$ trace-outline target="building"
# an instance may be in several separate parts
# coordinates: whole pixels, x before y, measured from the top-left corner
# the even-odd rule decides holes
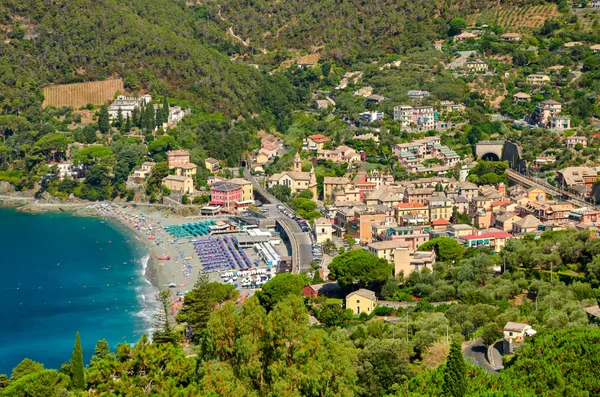
[[[394,255],[394,276],[398,276],[402,271],[405,277],[414,271],[420,271],[425,268],[432,270],[436,260],[436,255],[434,250],[430,251],[416,251],[409,247],[400,247],[395,250]]]
[[[375,206],[354,210],[354,220],[347,223],[346,232],[358,239],[359,239],[360,243],[365,244],[371,242],[373,238],[372,229],[373,222],[388,222],[393,220],[392,211],[391,209],[381,206]]]
[[[512,232],[515,234],[524,234],[536,232],[542,224],[535,216],[530,214],[516,221],[512,225]]]
[[[531,100],[531,96],[529,94],[522,92],[520,92],[513,95],[513,101],[516,102],[528,102]]]
[[[399,242],[403,246],[409,247],[414,250],[416,250],[430,239],[429,228],[425,226],[403,226],[399,227],[390,227],[379,237],[384,240],[394,240]]]
[[[562,105],[560,102],[552,100],[546,100],[539,103],[535,108],[534,112],[532,116],[532,120],[536,123],[540,123],[545,125],[549,124],[550,120],[552,116],[557,115],[562,112]]]
[[[441,219],[448,220],[452,217],[453,209],[453,199],[449,198],[442,195],[440,196],[434,196],[427,199],[427,203],[429,207],[430,215],[430,221],[433,222]]]
[[[507,239],[511,238],[514,236],[504,231],[499,231],[497,232],[493,232],[478,234],[468,235],[460,237],[459,242],[461,242],[465,248],[476,248],[487,247],[492,248],[495,252],[499,252],[503,249],[506,244]]]
[[[243,178],[234,178],[228,181],[231,183],[238,185],[242,187],[242,197],[241,199],[243,204],[249,204],[254,203],[254,199],[253,184],[249,181]]]
[[[442,113],[450,113],[455,112],[462,113],[464,112],[466,108],[464,104],[457,104],[452,101],[441,101],[440,104],[440,109]]]
[[[537,157],[534,161],[534,165],[537,167],[543,167],[541,166],[552,164],[556,162],[556,156],[543,154],[543,155]]]
[[[323,184],[323,199],[326,201],[332,200],[334,191],[339,190],[343,191],[345,186],[350,184],[350,180],[345,177],[324,177]]]
[[[536,201],[546,201],[547,197],[545,190],[542,189],[534,186],[526,190],[526,196],[529,200]]]
[[[429,96],[430,93],[428,91],[420,90],[408,90],[407,95],[411,100],[415,101],[419,101]]]
[[[327,240],[332,239],[333,231],[333,227],[330,220],[326,218],[321,217],[314,221],[314,231],[316,242],[321,244]]]
[[[186,176],[193,177],[197,172],[197,165],[192,163],[183,163],[185,164],[180,164],[175,166],[174,168],[175,172],[175,175],[182,176]]]
[[[342,289],[337,282],[327,282],[329,283],[307,285],[303,289],[303,297],[309,297],[314,299],[320,296],[333,297],[337,296],[341,293]]]
[[[360,123],[372,123],[381,120],[383,120],[384,116],[384,112],[378,112],[374,111],[372,112],[364,112],[359,114],[359,119]]]
[[[464,41],[470,39],[477,40],[478,38],[478,36],[476,34],[468,32],[462,32],[454,37],[454,40],[457,41]]]
[[[354,315],[359,315],[362,313],[371,314],[376,306],[377,302],[375,292],[365,289],[360,289],[351,293],[346,296],[346,309],[350,309]]]
[[[325,100],[315,100],[314,105],[317,110],[326,110],[331,105],[329,101]]]
[[[600,44],[594,44],[596,45],[593,45],[589,48],[595,53],[596,53],[600,52]],[[600,4],[600,1],[597,3]]]
[[[550,119],[550,129],[557,131],[563,131],[571,128],[570,121],[570,117],[565,115],[552,115]]]
[[[169,189],[173,192],[180,194],[188,194],[193,193],[194,189],[193,183],[193,179],[188,176],[184,176],[170,175],[163,179],[163,184]]]
[[[594,184],[598,178],[597,172],[594,168],[581,166],[582,167],[568,167],[558,171],[558,180],[562,185],[567,187],[578,186],[584,186],[589,188],[593,187]]]
[[[531,74],[527,76],[526,80],[528,84],[535,85],[542,85],[551,81],[550,77],[546,75],[536,74]]]
[[[513,212],[504,212],[494,216],[494,227],[503,231],[508,232],[512,232],[514,223],[523,219]]]
[[[277,185],[281,185],[288,186],[290,189],[292,194],[302,191],[308,190],[313,193],[313,198],[317,199],[317,182],[314,168],[311,168],[311,172],[303,172],[302,169],[301,160],[299,154],[297,153],[294,160],[294,171],[290,172],[277,173],[270,176],[267,181],[267,187],[270,188]]]
[[[140,169],[134,171],[134,178],[137,180],[144,180],[150,175],[152,168],[157,164],[154,162],[144,162],[143,164],[142,162]]]
[[[399,121],[402,127],[410,127],[413,123],[413,107],[408,105],[400,105],[394,107],[394,120]]]
[[[514,353],[515,349],[524,341],[525,337],[531,334],[533,330],[531,326],[525,323],[508,322],[503,329],[503,352],[506,354],[510,354]]]
[[[383,101],[388,99],[380,95],[373,94],[373,95],[368,96],[366,99],[367,105],[375,104],[375,105],[379,104]]]
[[[394,254],[395,250],[401,247],[406,247],[405,243],[401,241],[397,240],[385,240],[368,244],[368,251],[375,256],[379,258],[384,259],[391,263],[395,262],[394,261]]]
[[[308,136],[304,141],[303,144],[303,150],[311,151],[315,151],[319,152],[319,151],[323,150],[325,144],[331,142],[330,138],[329,138],[322,134],[316,134]]]
[[[357,151],[345,145],[341,145],[336,148],[332,150],[322,150],[318,152],[318,158],[323,159],[330,160],[337,163],[348,163],[350,164],[362,161],[360,154],[357,153]]]
[[[584,136],[571,136],[566,139],[566,145],[568,148],[575,149],[578,144],[581,144],[583,147],[587,147],[587,138]]]
[[[217,205],[227,210],[232,210],[238,207],[243,201],[242,196],[243,189],[240,185],[228,182],[216,182],[210,186],[211,202],[210,200],[209,205]]]
[[[190,162],[190,153],[184,150],[172,150],[167,152],[167,162],[170,169],[172,169],[179,165],[185,164]]]
[[[502,35],[501,34],[500,39],[503,41],[520,41],[521,39],[521,35],[517,33],[506,33]]]
[[[483,61],[479,59],[474,59],[476,60],[467,60],[467,61],[465,65],[467,70],[471,72],[477,72],[475,73],[483,72],[487,72],[488,70],[488,65]]]
[[[119,110],[121,111],[122,118],[125,119],[129,116],[131,118],[134,110],[140,107],[151,103],[152,99],[151,95],[143,95],[139,97],[130,97],[119,95],[108,108],[109,117],[112,121],[118,118]]]

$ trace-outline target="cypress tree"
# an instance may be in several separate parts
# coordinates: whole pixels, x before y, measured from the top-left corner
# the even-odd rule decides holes
[[[122,111],[121,107],[118,108],[117,119],[114,124],[115,124],[116,127],[120,129],[122,127],[123,123],[123,118]]]
[[[456,342],[452,342],[449,354],[447,359],[446,366],[444,373],[443,396],[448,397],[461,397],[465,395],[467,391],[466,374],[466,366],[460,345]]]
[[[85,389],[85,379],[84,368],[83,355],[81,346],[80,335],[77,331],[76,339],[72,356],[71,365],[72,382],[75,388],[81,390]]]
[[[139,119],[139,115],[140,111],[136,106],[132,112],[132,119],[131,121],[132,125],[137,127],[140,128]]]
[[[100,110],[99,115],[98,124],[98,128],[101,133],[104,134],[108,133],[110,130],[110,122],[109,118],[108,107],[105,105],[103,105]]]
[[[128,113],[126,118],[125,127],[125,132],[127,132],[131,131],[132,125],[131,120]]]
[[[147,133],[153,131],[155,126],[155,116],[154,109],[153,105],[150,103],[144,108],[143,127]]]

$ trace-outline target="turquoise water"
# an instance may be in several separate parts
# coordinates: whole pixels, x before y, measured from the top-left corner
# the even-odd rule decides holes
[[[107,339],[113,350],[119,342],[135,343],[151,326],[152,301],[155,291],[143,277],[147,257],[143,245],[134,237],[118,226],[101,219],[74,217],[67,214],[28,214],[9,209],[0,209],[0,353],[0,373],[7,373],[25,357],[41,362],[48,368],[57,368],[70,359],[76,332],[80,331],[85,361],[87,365],[98,339]]]

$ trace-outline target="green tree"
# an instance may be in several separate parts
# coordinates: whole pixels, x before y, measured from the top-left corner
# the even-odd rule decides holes
[[[80,335],[77,331],[76,339],[72,355],[71,364],[71,370],[73,386],[79,390],[84,390],[86,385],[85,378],[84,366],[82,349],[81,344]]]
[[[224,302],[237,299],[238,295],[236,288],[232,285],[217,283],[209,283],[205,280],[200,280],[185,296],[182,308],[178,314],[176,320],[187,324],[193,332],[192,340],[198,341],[207,324],[210,314],[216,307]]]
[[[172,329],[170,321],[170,315],[169,310],[172,304],[171,297],[171,292],[167,289],[159,291],[157,299],[160,305],[160,310],[155,315],[155,327],[156,329],[152,336],[155,344],[164,344],[168,343],[173,344],[177,344],[177,338]]]
[[[356,386],[356,376],[353,366],[356,355],[354,349],[330,336],[323,330],[310,328],[308,324],[308,314],[301,298],[296,296],[290,296],[285,300],[279,303],[268,314],[254,297],[249,298],[240,309],[230,301],[213,313],[207,327],[207,336],[198,355],[199,378],[198,388],[208,395],[269,396],[299,396],[306,395],[328,397],[353,397]]]
[[[498,324],[494,322],[491,322],[484,325],[481,336],[486,346],[490,346],[499,339],[503,335]]]
[[[44,370],[44,365],[40,363],[34,361],[27,358],[25,359],[14,368],[13,368],[10,379],[14,381],[20,378],[33,373]]]
[[[62,396],[66,396],[70,385],[70,380],[68,376],[53,370],[42,370],[22,376],[15,381],[11,381],[9,385],[4,390],[0,390],[0,397],[13,397]]]
[[[169,175],[170,171],[167,162],[159,162],[153,167],[149,176],[146,181],[146,194],[150,196],[151,195],[158,193],[162,184],[162,180]]]
[[[466,28],[467,24],[466,20],[463,18],[456,17],[451,20],[449,24],[450,28],[449,33],[451,35],[456,35],[460,33]]]
[[[256,294],[262,306],[268,311],[272,310],[275,305],[285,299],[289,295],[301,297],[304,286],[309,285],[309,280],[305,274],[282,273],[277,275],[266,283]]]
[[[337,281],[343,287],[357,283],[361,286],[365,287],[383,283],[391,276],[392,267],[385,259],[379,258],[369,252],[362,250],[351,250],[334,258],[329,267],[330,272],[329,277]]]
[[[454,239],[446,237],[437,237],[419,246],[418,251],[429,251],[435,249],[438,258],[443,261],[454,261],[458,260],[462,258],[464,253],[464,248]]]
[[[108,343],[106,339],[102,339],[97,342],[94,352],[94,354],[92,357],[91,362],[92,366],[95,362],[106,359],[109,356],[110,352],[110,348]]]
[[[132,128],[132,123],[129,115],[128,113],[126,119],[125,123],[124,132],[130,132]]]
[[[98,130],[103,134],[107,134],[110,130],[110,123],[108,109],[107,105],[103,105],[100,110],[99,112],[98,121]]]
[[[451,345],[444,372],[443,395],[447,397],[462,397],[467,393],[466,366],[460,345],[455,340]]]
[[[281,185],[275,185],[269,189],[269,192],[278,200],[282,202],[287,202],[290,200],[291,194],[291,190],[289,186]]]

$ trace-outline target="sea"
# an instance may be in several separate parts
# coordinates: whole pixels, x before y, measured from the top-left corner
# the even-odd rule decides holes
[[[145,278],[149,256],[142,242],[128,229],[109,220],[51,213],[31,214],[0,207],[0,373],[10,374],[13,367],[26,358],[43,363],[48,368],[58,369],[61,364],[70,360],[77,331],[80,332],[85,363],[88,364],[98,340],[106,338],[113,352],[119,343],[135,344],[144,333],[150,334],[157,305],[155,298],[157,291]]]

